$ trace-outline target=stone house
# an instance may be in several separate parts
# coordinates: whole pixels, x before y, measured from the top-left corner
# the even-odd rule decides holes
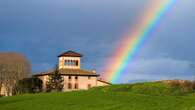
[[[63,77],[64,81],[64,84],[63,91],[83,90],[86,90],[93,87],[102,86],[107,86],[111,84],[98,78],[100,75],[97,74],[96,71],[92,70],[85,70],[81,68],[81,59],[82,55],[73,51],[68,51],[64,53],[63,53],[58,56],[59,64],[58,63],[59,71]],[[46,88],[46,84],[49,79],[49,74],[50,76],[53,72],[54,71],[50,71],[46,72],[43,72],[39,74],[34,75],[39,78],[43,81],[43,90],[47,89]]]

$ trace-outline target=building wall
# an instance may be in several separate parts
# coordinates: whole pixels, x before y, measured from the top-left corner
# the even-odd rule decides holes
[[[80,69],[81,65],[80,61],[81,63],[80,58],[81,57],[59,57],[59,69],[66,69],[64,68],[69,69]],[[65,64],[65,60],[77,60],[78,62],[78,66],[66,66]]]
[[[97,77],[88,76],[71,76],[71,79],[69,79],[69,76],[64,76],[64,91],[80,90],[86,90],[92,87],[95,87],[97,84]],[[69,88],[69,84],[73,85],[72,86],[72,89]],[[78,86],[78,88],[75,88],[75,84],[79,85]],[[75,78],[77,77],[77,79]]]
[[[88,90],[90,88],[100,86],[107,86],[110,84],[106,83],[105,83],[96,79],[98,78],[95,76],[63,76],[64,80],[64,87],[63,91],[68,91],[83,90]],[[38,76],[38,78],[42,80],[43,84],[42,87],[43,85],[43,89],[45,92],[46,88],[46,84],[48,80],[49,82],[49,77],[48,75],[44,75],[42,76]],[[0,91],[0,95],[4,95],[6,96],[7,94],[4,86],[3,85]],[[70,83],[72,87],[71,88],[70,90],[69,85]],[[76,83],[78,88],[75,88],[75,85]],[[71,77],[71,79],[68,78]]]
[[[49,82],[49,76],[47,75],[43,75],[45,76],[39,76],[38,78],[42,80],[43,83],[42,88],[44,90],[46,90],[46,84],[48,80]]]
[[[63,75],[64,81],[64,87],[63,91],[67,91],[80,90],[86,90],[92,87],[96,87],[97,85],[97,77],[93,76],[70,76],[72,78],[70,79],[69,80],[69,76],[64,76]],[[43,76],[39,76],[38,78],[40,78],[43,82],[43,90],[46,90],[46,83],[49,79],[49,76],[47,75]],[[78,88],[75,88],[75,84],[79,85],[78,86]],[[70,83],[72,87],[71,86],[71,90],[69,87]],[[75,78],[77,77],[77,79]]]

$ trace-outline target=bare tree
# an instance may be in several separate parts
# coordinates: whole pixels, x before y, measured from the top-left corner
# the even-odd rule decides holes
[[[0,84],[1,84],[0,88],[3,84],[5,88],[7,93],[7,95],[11,95],[13,92],[17,92],[13,90],[16,85],[17,81],[18,81],[24,78],[28,77],[28,76],[31,72],[31,68],[30,64],[26,58],[22,55],[15,53],[0,53]]]
[[[0,65],[0,94],[1,96],[1,92],[3,84],[3,74],[2,69],[3,71],[3,65]]]

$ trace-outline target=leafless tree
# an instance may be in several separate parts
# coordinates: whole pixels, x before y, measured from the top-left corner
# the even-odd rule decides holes
[[[13,90],[16,85],[17,81],[18,81],[24,78],[28,77],[28,76],[31,72],[31,67],[29,61],[22,55],[16,53],[10,52],[12,53],[8,52],[10,53],[0,53],[0,83],[1,87],[0,85],[0,91],[3,84],[6,90],[7,94],[7,95],[11,95],[13,92],[17,92]]]

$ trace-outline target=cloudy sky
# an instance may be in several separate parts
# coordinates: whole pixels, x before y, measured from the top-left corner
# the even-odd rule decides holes
[[[0,52],[14,51],[25,55],[32,63],[33,72],[38,72],[47,70],[53,68],[57,62],[57,56],[61,53],[68,50],[73,50],[85,55],[82,60],[82,67],[86,69],[96,69],[100,74],[104,67],[108,64],[107,61],[115,50],[120,42],[123,35],[130,27],[131,29],[133,25],[145,11],[146,7],[150,5],[154,0],[0,0]],[[139,53],[138,57],[132,62],[130,62],[123,75],[120,82],[127,82],[133,80],[137,80],[174,79],[178,78],[187,79],[195,78],[195,53],[194,49],[195,35],[195,13],[194,0],[178,0],[174,7],[162,21],[158,28],[153,34]]]

